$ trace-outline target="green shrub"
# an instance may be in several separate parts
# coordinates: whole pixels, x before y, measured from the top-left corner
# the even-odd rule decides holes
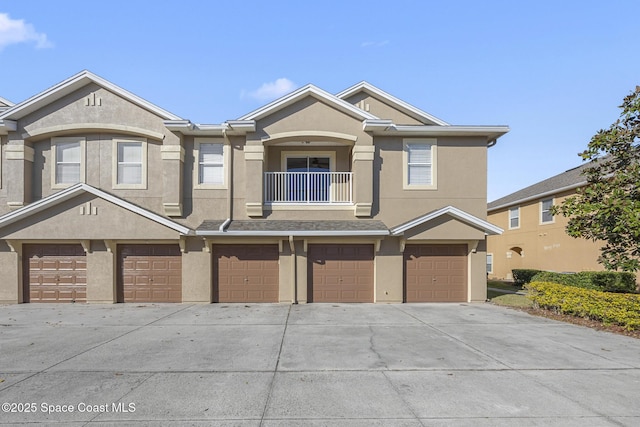
[[[628,293],[636,292],[637,286],[636,281],[636,277],[633,273],[623,272],[604,271],[602,272],[586,272],[591,275],[592,281],[600,290],[608,292],[630,292]]]
[[[514,280],[514,284],[522,286],[523,285],[530,282],[533,277],[538,273],[540,273],[540,270],[530,269],[513,269],[512,272]]]
[[[552,282],[565,285],[607,292],[626,292],[631,293],[636,292],[636,278],[633,273],[604,271],[600,272],[587,271],[571,274],[549,272],[543,271],[534,276],[530,281],[545,282]]]
[[[555,283],[534,281],[525,286],[529,291],[528,296],[537,307],[554,310],[558,312],[601,321],[605,324],[618,324],[629,330],[640,329],[640,295],[632,294],[611,293],[563,285]]]

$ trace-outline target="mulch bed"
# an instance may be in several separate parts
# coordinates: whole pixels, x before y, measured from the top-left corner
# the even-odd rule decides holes
[[[601,322],[594,320],[555,312],[550,310],[537,308],[510,307],[519,310],[524,311],[532,315],[543,317],[587,327],[594,329],[618,334],[640,339],[640,330],[629,331],[618,325],[605,325]]]

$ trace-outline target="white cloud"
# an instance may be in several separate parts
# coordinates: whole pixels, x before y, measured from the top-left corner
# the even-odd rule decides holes
[[[47,34],[37,32],[33,26],[20,19],[11,19],[7,13],[0,13],[0,51],[9,45],[14,44],[34,41],[36,48],[48,48],[53,46],[51,42],[47,39]]]
[[[279,78],[272,82],[263,83],[257,90],[247,92],[242,90],[241,97],[247,96],[262,101],[267,101],[275,99],[288,93],[294,90],[296,87],[295,83],[286,78]]]

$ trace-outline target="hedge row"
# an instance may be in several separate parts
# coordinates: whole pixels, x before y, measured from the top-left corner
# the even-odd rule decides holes
[[[522,286],[532,281],[532,278],[537,274],[541,272],[541,270],[531,269],[513,269],[512,272],[515,286],[516,285]]]
[[[552,282],[571,286],[608,292],[624,292],[633,293],[637,291],[636,277],[633,273],[625,272],[601,271],[588,271],[576,273],[559,273],[530,269],[512,269],[514,284],[522,286],[533,281],[544,282]]]
[[[558,312],[601,321],[605,324],[618,324],[629,330],[640,329],[640,294],[629,294],[611,293],[546,282],[540,282],[534,281],[525,286],[529,290],[528,297],[533,300],[534,306],[553,310]]]
[[[548,272],[543,271],[532,277],[531,281],[544,282],[551,282],[570,286],[607,292],[625,292],[632,293],[636,292],[636,277],[633,273],[623,272],[602,271],[596,272],[592,271],[588,271],[571,274]]]

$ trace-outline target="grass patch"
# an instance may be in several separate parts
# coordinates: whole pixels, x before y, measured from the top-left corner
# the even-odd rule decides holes
[[[525,308],[529,308],[533,307],[533,302],[528,298],[524,295],[512,294],[503,294],[498,296],[491,298],[490,299],[492,303],[497,305],[509,307]]]
[[[518,291],[522,289],[522,286],[514,284],[513,282],[506,282],[500,281],[490,280],[488,281],[487,282],[487,286],[493,288],[502,289],[512,291]]]

